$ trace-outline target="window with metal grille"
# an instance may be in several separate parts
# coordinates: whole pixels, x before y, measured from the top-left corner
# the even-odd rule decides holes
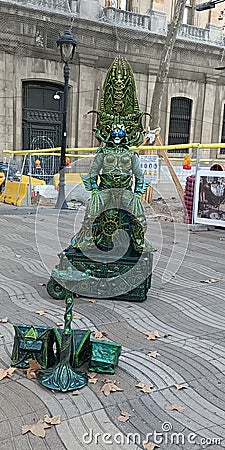
[[[221,143],[225,143],[225,106],[224,104],[223,119],[222,130],[221,139]],[[220,154],[225,154],[225,147],[224,149],[220,149]]]
[[[180,144],[185,144],[189,142],[190,132],[191,115],[192,109],[192,100],[188,98],[184,97],[172,97],[171,100],[171,104],[170,119],[169,130],[168,143],[169,145]],[[169,152],[182,153],[187,153],[186,149],[182,150],[178,149],[176,150],[172,150]]]

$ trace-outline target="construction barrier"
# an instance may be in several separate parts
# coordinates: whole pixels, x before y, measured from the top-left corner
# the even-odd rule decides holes
[[[0,196],[0,201],[8,204],[12,204],[17,206],[21,206],[22,201],[26,198],[27,194],[27,183],[18,182],[14,181],[7,181],[5,187],[5,191]]]
[[[82,183],[82,179],[79,173],[65,173],[65,183],[68,184],[77,184]],[[59,173],[58,173],[53,176],[53,184],[56,190],[58,188],[59,182]]]
[[[46,182],[43,180],[37,179],[39,178],[31,177],[32,190],[35,187],[33,186],[40,185],[46,185]],[[30,183],[30,176],[26,175],[22,175],[21,177],[21,181],[22,183],[26,183],[28,186]]]

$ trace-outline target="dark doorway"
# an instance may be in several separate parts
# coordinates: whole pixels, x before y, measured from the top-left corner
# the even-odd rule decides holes
[[[43,82],[23,82],[23,109],[22,113],[23,121],[23,149],[34,150],[59,147],[61,146],[62,120],[62,109],[63,97],[62,86],[55,84]],[[59,157],[51,156],[42,156],[38,157],[32,156],[32,175],[47,181],[48,177],[59,171]],[[35,162],[38,158],[41,162],[40,167],[37,171]],[[28,161],[26,162],[24,172],[28,173]]]

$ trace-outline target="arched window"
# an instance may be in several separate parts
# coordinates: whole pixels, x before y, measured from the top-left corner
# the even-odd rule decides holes
[[[171,100],[170,121],[169,128],[168,145],[179,144],[184,144],[189,142],[190,134],[190,129],[192,106],[192,100],[188,98],[184,97],[172,97]],[[186,153],[188,150],[182,150],[177,149],[175,152],[183,153],[182,152]],[[174,152],[174,150],[171,151]]]

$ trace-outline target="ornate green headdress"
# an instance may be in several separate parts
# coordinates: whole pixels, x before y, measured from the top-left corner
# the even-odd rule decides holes
[[[116,56],[107,73],[103,88],[99,111],[95,111],[98,116],[96,125],[94,129],[97,138],[100,142],[109,143],[112,129],[116,127],[123,127],[126,134],[125,141],[126,145],[137,145],[143,138],[144,129],[142,124],[142,120],[144,113],[140,111],[136,94],[136,87],[132,69],[127,60],[121,56]]]

